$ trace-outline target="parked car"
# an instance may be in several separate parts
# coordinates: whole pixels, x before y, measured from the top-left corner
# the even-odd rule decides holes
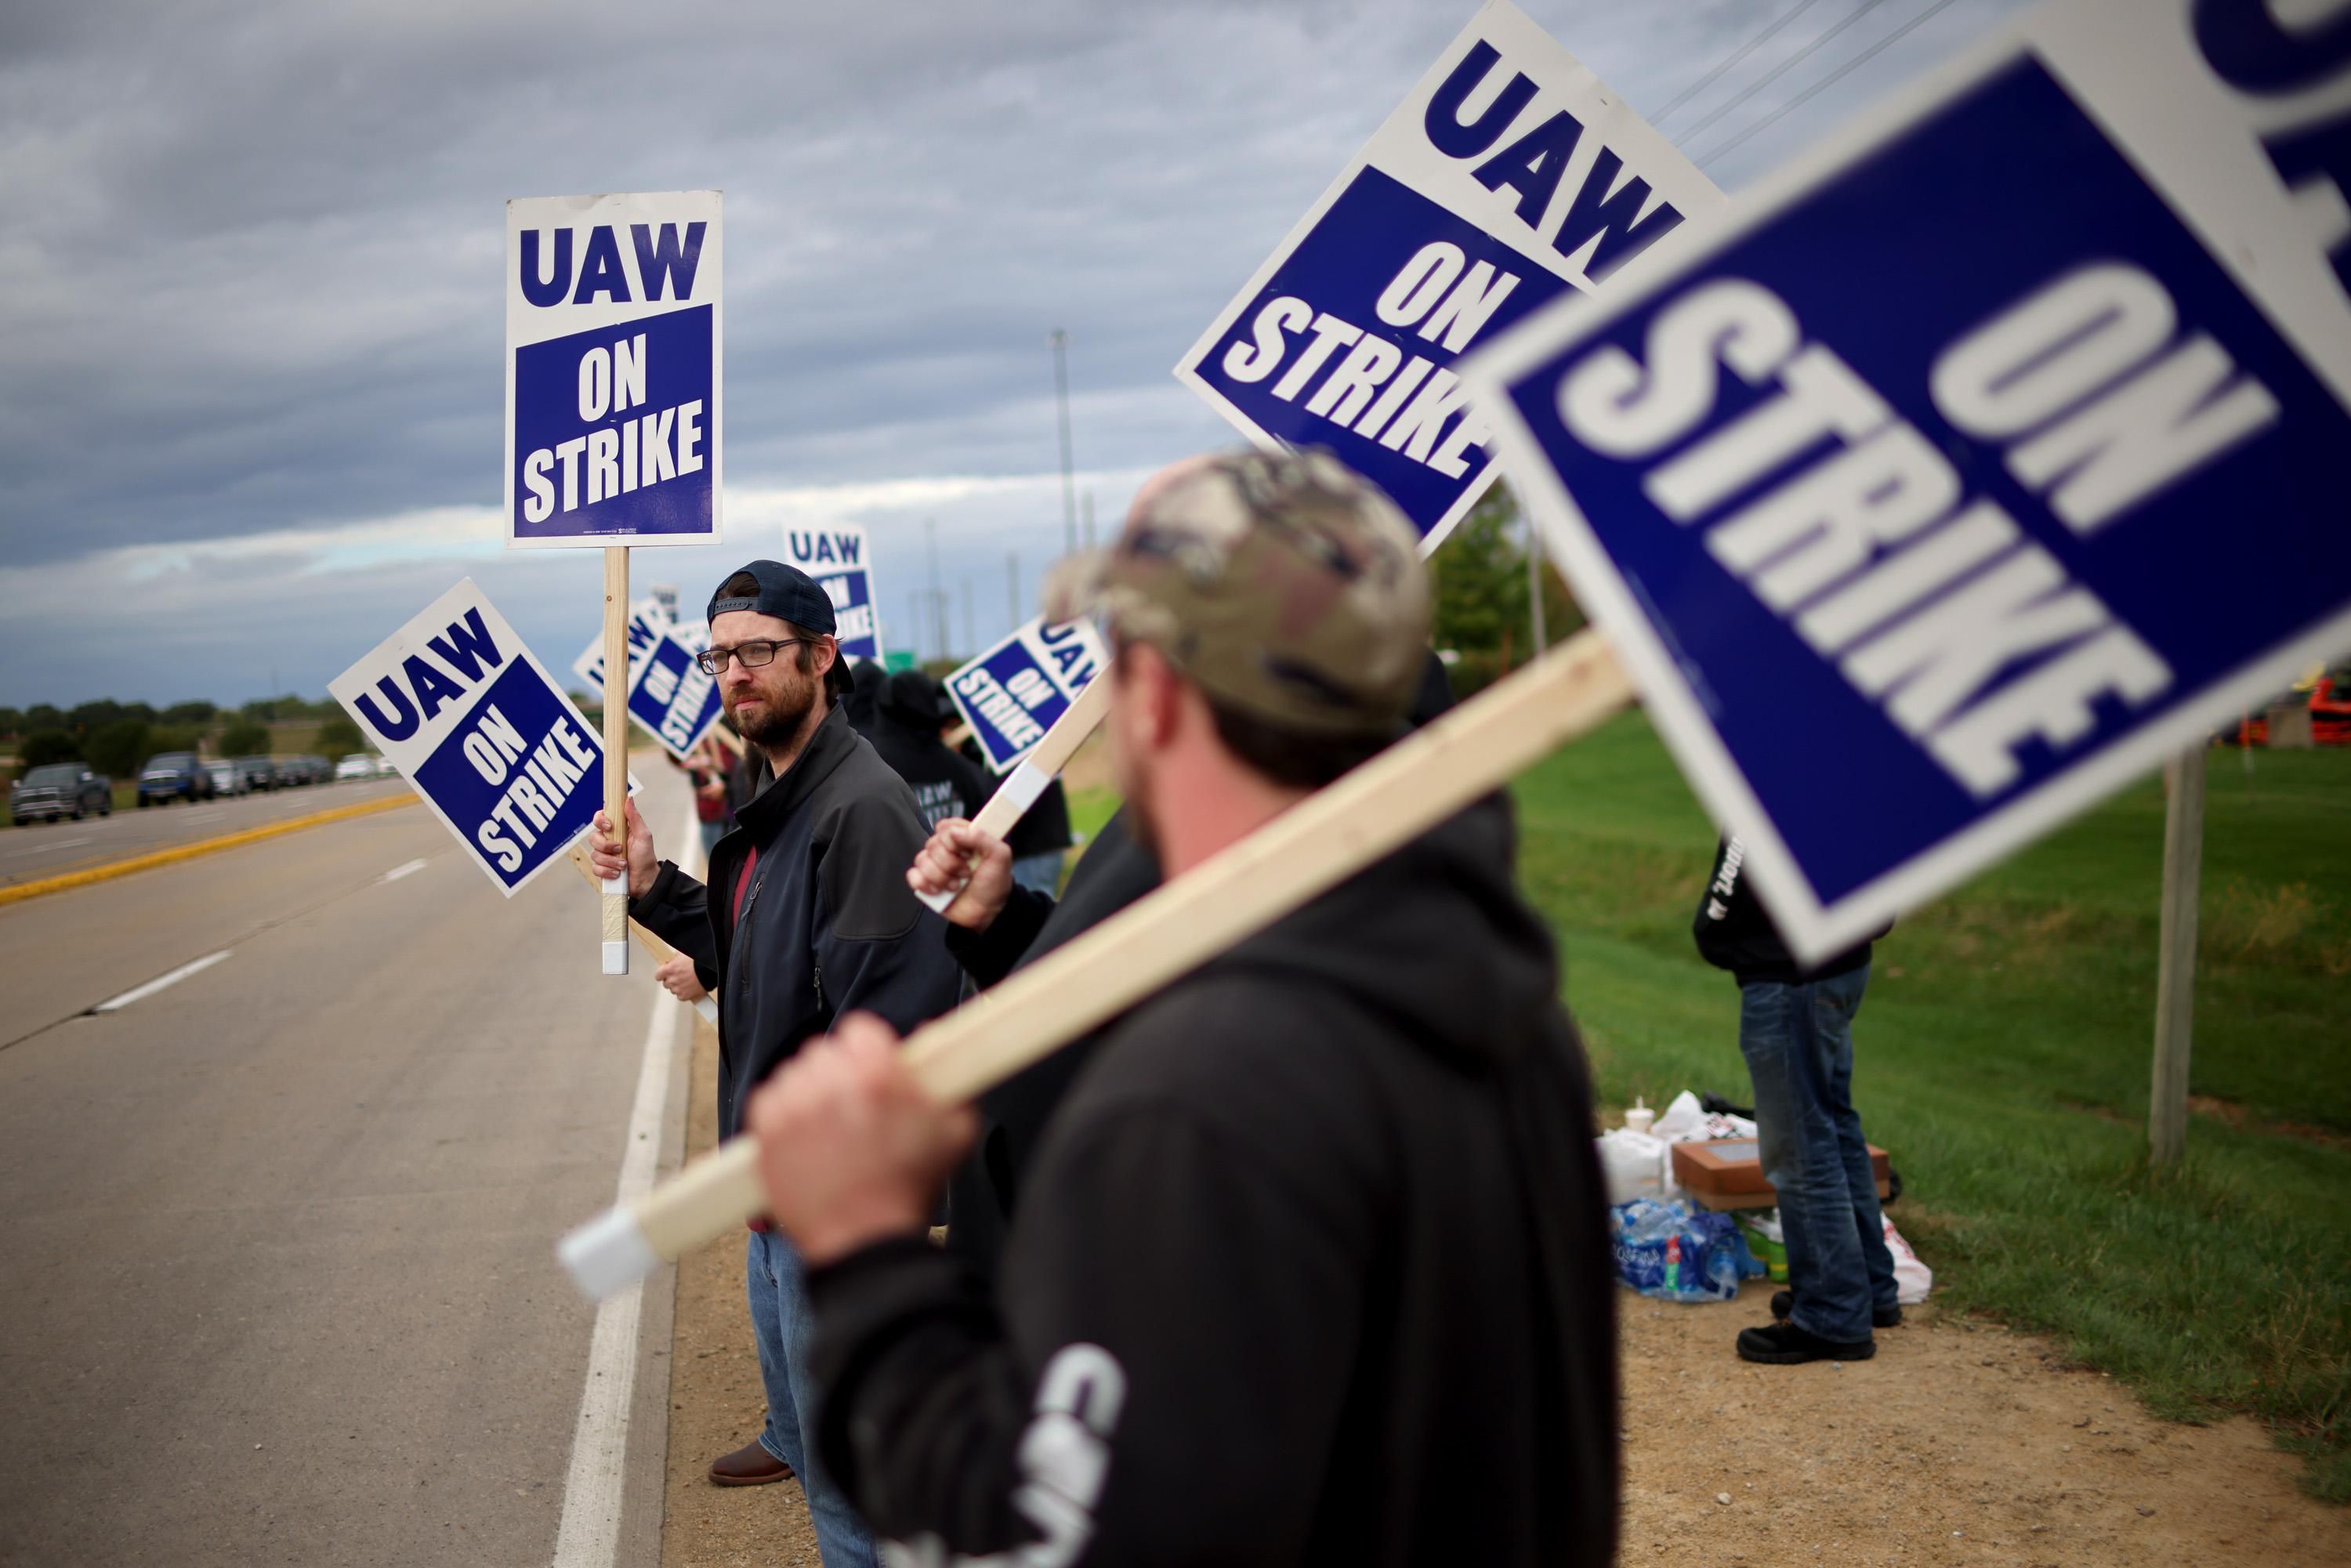
[[[374,759],[364,752],[346,755],[336,766],[334,777],[338,782],[352,779],[366,779],[376,776]]]
[[[387,757],[377,757],[375,762],[377,775],[383,777],[396,777],[399,773],[398,767]]]
[[[212,779],[215,796],[225,798],[239,796],[248,793],[251,788],[250,781],[241,773],[232,759],[215,759],[207,762],[204,767]]]
[[[141,770],[137,789],[137,799],[140,808],[182,799],[190,802],[214,798],[214,786],[211,774],[193,752],[159,754],[150,758]]]
[[[265,756],[253,756],[236,759],[235,766],[249,789],[267,791],[278,788],[276,766],[272,758]]]
[[[11,786],[10,800],[12,820],[19,824],[67,816],[80,821],[94,810],[101,817],[111,816],[112,780],[93,771],[84,762],[49,764],[33,768]]]
[[[326,783],[331,781],[334,776],[334,766],[322,757],[315,754],[305,754],[301,759],[308,771],[310,780],[315,783]]]
[[[275,758],[278,782],[281,787],[307,786],[317,781],[317,776],[312,770],[310,758],[303,754]]]

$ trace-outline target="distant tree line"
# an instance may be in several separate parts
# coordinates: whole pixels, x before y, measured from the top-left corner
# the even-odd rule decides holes
[[[118,779],[133,778],[150,756],[207,748],[217,758],[263,754],[271,750],[271,723],[310,721],[320,725],[313,748],[330,756],[366,749],[358,727],[331,698],[314,702],[291,695],[247,702],[233,711],[206,701],[186,701],[159,709],[147,703],[99,699],[67,709],[43,703],[22,709],[0,706],[0,741],[15,751],[23,770],[57,762],[85,761],[99,771]]]
[[[1435,591],[1432,633],[1437,649],[1458,654],[1447,672],[1457,696],[1468,696],[1534,656],[1527,563],[1528,526],[1509,487],[1497,482],[1429,557]],[[1554,645],[1583,627],[1585,618],[1547,558],[1541,572],[1546,642]]]

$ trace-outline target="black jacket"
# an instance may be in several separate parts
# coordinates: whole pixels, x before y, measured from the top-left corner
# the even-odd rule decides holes
[[[985,1092],[979,1099],[980,1132],[972,1154],[957,1169],[949,1184],[948,1248],[990,1280],[996,1274],[1022,1176],[1033,1158],[1052,1112],[1102,1037],[1097,1030],[1078,1039]],[[1160,869],[1154,854],[1128,833],[1123,806],[1104,825],[1080,857],[1059,900],[1016,884],[1006,905],[984,933],[950,925],[947,946],[976,983],[985,988],[1096,925],[1160,885]]]
[[[907,787],[849,727],[846,713],[836,706],[788,771],[739,810],[736,826],[711,851],[707,888],[664,861],[645,896],[631,901],[631,915],[694,959],[719,1002],[719,1135],[736,1133],[748,1092],[811,1035],[826,1031],[840,1014],[857,1008],[875,1011],[904,1033],[956,1005],[961,978],[944,945],[945,922],[923,906],[905,885],[904,872],[927,835]],[[737,923],[731,912],[737,879],[756,845],[758,854]]]
[[[1873,943],[1865,941],[1808,972],[1796,963],[1743,873],[1746,847],[1737,836],[1721,840],[1693,922],[1693,933],[1700,956],[1712,966],[1731,972],[1741,985],[1755,981],[1797,984],[1846,974],[1870,962]]]
[[[1161,992],[1119,1020],[1054,1117],[1031,1172],[993,1296],[956,1259],[914,1237],[870,1247],[812,1274],[822,1457],[880,1534],[911,1543],[925,1564],[1039,1539],[1067,1544],[1033,1561],[1064,1563],[1605,1564],[1613,1556],[1618,1490],[1613,1275],[1583,1055],[1564,1013],[1549,931],[1514,894],[1508,804],[1478,806]]]

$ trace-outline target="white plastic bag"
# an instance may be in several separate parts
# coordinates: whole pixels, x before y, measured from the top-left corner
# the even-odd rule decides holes
[[[1651,1129],[1653,1135],[1670,1143],[1705,1136],[1705,1113],[1695,1092],[1686,1090],[1677,1094],[1656,1118]]]
[[[1656,1199],[1663,1196],[1662,1183],[1667,1148],[1664,1139],[1620,1127],[1608,1130],[1597,1139],[1599,1157],[1603,1167],[1609,1204],[1613,1207],[1643,1197]]]
[[[1932,1287],[1932,1270],[1923,1262],[1898,1232],[1890,1219],[1882,1217],[1885,1241],[1893,1256],[1899,1303],[1905,1306],[1917,1305],[1927,1301]]]

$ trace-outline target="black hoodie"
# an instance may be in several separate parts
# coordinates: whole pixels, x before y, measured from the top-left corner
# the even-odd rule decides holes
[[[875,751],[913,790],[926,832],[946,817],[975,817],[992,791],[977,768],[944,743],[938,731],[947,713],[934,679],[925,672],[911,670],[893,674],[883,686],[871,727],[863,731]]]
[[[972,1154],[950,1178],[947,1247],[991,1281],[996,1273],[1020,1185],[1054,1110],[1102,1038],[1093,1030],[983,1092],[978,1101],[982,1126]],[[1129,831],[1123,805],[1103,824],[1079,859],[1059,900],[1017,885],[985,933],[950,925],[946,945],[972,979],[984,988],[1049,954],[1155,889],[1161,881],[1157,860]]]
[[[1874,938],[1837,955],[1809,971],[1799,966],[1778,934],[1775,924],[1742,873],[1747,849],[1740,838],[1730,836],[1721,840],[1693,922],[1693,936],[1701,956],[1714,967],[1731,972],[1741,986],[1757,981],[1801,985],[1845,974],[1871,961]],[[1876,935],[1882,937],[1891,927],[1890,924]]]
[[[919,1563],[1033,1543],[1025,1563],[1604,1564],[1613,1555],[1618,1495],[1613,1278],[1582,1052],[1563,1009],[1549,932],[1514,894],[1510,809],[1497,798],[1470,810],[1163,991],[1117,1021],[1055,1115],[1024,1185],[999,1284],[992,1296],[956,1258],[912,1237],[871,1247],[812,1274],[823,1458],[881,1535],[907,1542]]]

